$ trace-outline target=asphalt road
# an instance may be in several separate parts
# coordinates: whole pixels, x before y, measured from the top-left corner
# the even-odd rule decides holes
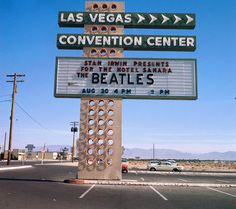
[[[10,166],[14,166],[27,165],[35,165],[43,163],[44,164],[55,163],[59,162],[57,163],[62,162],[62,163],[64,162],[68,162],[68,161],[52,160],[44,160],[43,162],[40,160],[27,160],[23,161],[15,160],[11,160],[10,162]],[[0,161],[0,168],[3,167],[7,166],[7,162],[6,160],[4,161]]]
[[[160,174],[140,174],[130,173],[127,175],[123,175],[124,180],[125,179],[129,179],[137,181],[154,182],[158,182],[163,183],[167,182],[174,183],[200,183],[219,184],[236,184],[236,173],[234,176],[221,174],[214,176],[208,175],[194,174],[194,175],[178,173],[172,173],[168,175]]]
[[[66,166],[40,165],[34,165],[33,167],[21,170],[0,171],[0,209],[54,209],[145,209],[153,208],[168,209],[236,209],[236,188],[218,188],[196,187],[175,187],[141,186],[87,185],[78,185],[64,184],[62,180],[75,177],[76,167]],[[176,174],[170,175],[146,174],[130,174],[123,174],[124,180],[143,181],[182,182],[186,181],[193,182],[208,182],[223,183],[216,180],[227,181],[231,183],[236,183],[236,177],[230,176],[196,176]]]

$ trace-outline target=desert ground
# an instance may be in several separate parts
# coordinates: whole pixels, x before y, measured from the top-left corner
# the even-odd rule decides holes
[[[183,166],[185,170],[194,171],[218,171],[216,170],[223,171],[229,171],[236,172],[236,161],[232,162],[233,161],[202,161],[194,160],[188,161],[182,160],[178,160],[177,163],[178,165]],[[150,161],[148,160],[129,160],[129,169],[147,169],[147,163]]]

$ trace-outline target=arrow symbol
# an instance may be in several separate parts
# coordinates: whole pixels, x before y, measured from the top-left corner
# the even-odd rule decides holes
[[[154,16],[150,14],[151,20],[149,24],[150,24],[157,20],[158,19]]]
[[[162,14],[162,18],[163,18],[162,24],[168,21],[169,19],[169,18]]]
[[[194,20],[193,18],[187,15],[186,14],[187,20],[186,24],[188,24]]]
[[[175,19],[174,25],[175,24],[182,20],[181,18],[176,15],[174,15]]]
[[[138,24],[139,23],[141,22],[146,19],[142,16],[138,14],[137,14],[139,18]]]
[[[77,82],[68,82],[68,86],[73,86],[77,85]]]

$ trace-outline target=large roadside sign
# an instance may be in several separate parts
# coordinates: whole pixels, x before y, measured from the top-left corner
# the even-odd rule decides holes
[[[122,48],[125,50],[142,50],[165,51],[194,51],[196,48],[196,36],[164,36],[152,35],[154,36],[146,35],[141,35],[143,36],[137,35],[95,35],[73,34],[58,34],[57,39],[57,47],[60,49],[83,49],[83,47],[111,47]]]
[[[126,28],[145,28],[180,29],[193,29],[195,26],[195,14],[189,13],[184,14],[182,13],[122,13],[118,12],[114,13],[102,12],[59,12],[58,23],[60,27],[84,27],[84,25],[122,25]]]
[[[105,97],[115,97],[131,99],[172,99],[193,100],[197,99],[196,59],[154,59],[148,58],[144,59],[138,58],[110,58],[106,59],[92,58],[68,57],[56,57],[56,65],[55,86],[54,93],[55,97],[73,98],[88,97],[96,97],[100,96]]]

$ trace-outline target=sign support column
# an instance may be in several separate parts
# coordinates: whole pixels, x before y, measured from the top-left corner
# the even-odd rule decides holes
[[[86,179],[111,179],[119,180],[122,178],[121,171],[121,144],[122,146],[121,137],[121,128],[122,100],[121,98],[86,98],[81,98],[80,123],[80,136],[77,142],[79,163],[77,178],[81,180]],[[123,49],[116,48],[90,47],[84,48],[84,57],[101,58],[118,58],[123,57]],[[123,2],[86,2],[86,11],[93,12],[103,11],[104,12],[124,12],[124,6]],[[85,34],[123,34],[124,26],[110,25],[85,25]]]

